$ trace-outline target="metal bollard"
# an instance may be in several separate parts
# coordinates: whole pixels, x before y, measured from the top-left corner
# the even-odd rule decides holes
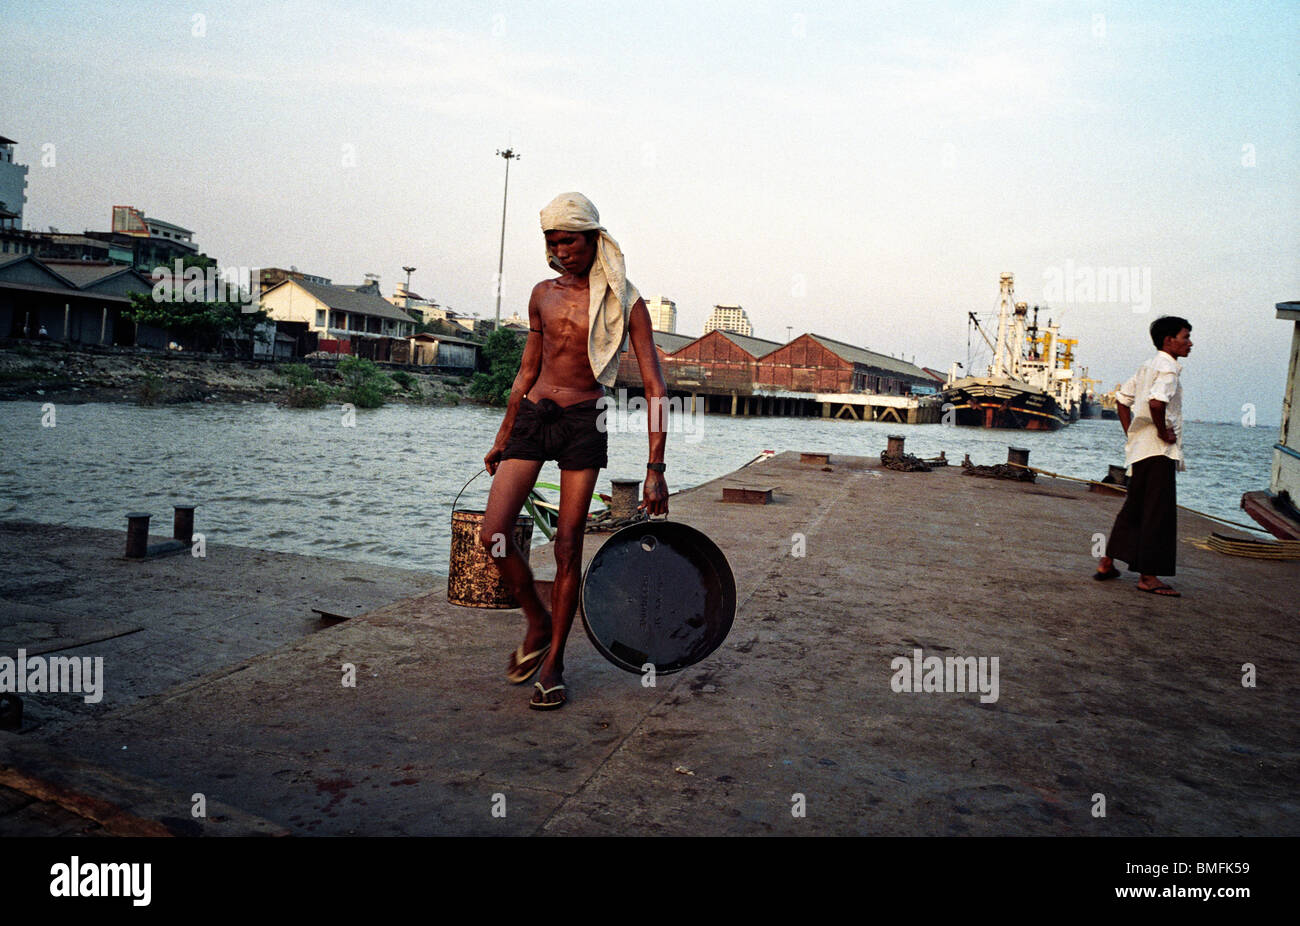
[[[125,556],[129,558],[145,558],[148,546],[150,514],[138,512],[127,513],[128,525]]]
[[[887,453],[892,456],[901,456],[904,452],[905,437],[898,435],[888,435]]]
[[[1007,460],[1008,464],[1017,465],[1028,468],[1029,449],[1008,446],[1008,456]]]
[[[639,480],[633,479],[611,479],[612,488],[610,510],[610,516],[616,520],[633,517],[637,513]]]
[[[191,543],[193,535],[195,505],[174,505],[174,523],[173,538],[187,544]]]

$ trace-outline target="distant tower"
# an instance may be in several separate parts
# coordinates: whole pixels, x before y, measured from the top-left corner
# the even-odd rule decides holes
[[[13,147],[16,141],[0,135],[0,227],[21,228],[23,209],[26,198],[25,192],[28,167],[14,162]]]
[[[753,330],[749,319],[743,308],[738,305],[715,305],[713,311],[704,327],[704,334],[719,329],[729,331],[746,336],[752,336]]]
[[[676,333],[677,312],[675,302],[660,295],[647,303],[653,330],[668,333]]]

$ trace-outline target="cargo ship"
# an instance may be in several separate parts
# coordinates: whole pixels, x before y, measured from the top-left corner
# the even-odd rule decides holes
[[[1013,273],[1001,273],[996,344],[991,341],[972,312],[968,317],[994,353],[986,375],[957,377],[954,364],[941,397],[944,414],[953,413],[956,425],[1033,430],[1056,430],[1079,418],[1087,382],[1086,371],[1075,367],[1073,349],[1078,339],[1061,338],[1058,326],[1049,322],[1041,329],[1038,323],[1039,307],[1034,306],[1031,320],[1027,303],[1015,301]]]

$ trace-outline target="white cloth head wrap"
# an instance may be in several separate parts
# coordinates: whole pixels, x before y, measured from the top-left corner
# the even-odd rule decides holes
[[[596,252],[588,277],[590,298],[588,348],[589,360],[596,380],[606,386],[614,386],[617,371],[619,350],[624,339],[631,308],[640,297],[636,287],[626,279],[624,257],[618,244],[599,223],[599,214],[590,200],[580,193],[573,192],[559,195],[540,212],[542,231],[558,230],[578,232],[597,231]],[[551,256],[547,248],[548,265],[562,273],[567,272]]]

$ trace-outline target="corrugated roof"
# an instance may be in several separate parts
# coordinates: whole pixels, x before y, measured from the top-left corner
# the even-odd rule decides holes
[[[415,320],[374,292],[357,292],[348,287],[342,286],[317,284],[298,279],[290,279],[283,282],[293,284],[302,288],[333,310],[352,312],[416,324]]]
[[[445,335],[431,333],[429,332],[422,332],[413,336],[414,339],[432,341],[443,343],[464,345],[479,348],[483,346],[477,342]]]
[[[930,378],[919,367],[905,361],[818,335],[809,333],[811,338],[846,361],[875,367],[924,379]]]
[[[29,263],[34,265],[42,272],[49,275],[64,286],[73,289],[81,288],[58,270],[47,265],[33,254],[29,253],[21,255],[16,255],[7,260],[0,260],[0,270],[7,269],[21,263]]]
[[[107,264],[96,262],[66,261],[43,259],[42,262],[81,288],[119,273],[130,273],[131,267],[121,264]]]
[[[783,346],[781,343],[744,335],[725,329],[714,329],[757,359]]]
[[[653,337],[654,343],[667,354],[672,354],[698,339],[691,336],[671,332],[653,331]]]

